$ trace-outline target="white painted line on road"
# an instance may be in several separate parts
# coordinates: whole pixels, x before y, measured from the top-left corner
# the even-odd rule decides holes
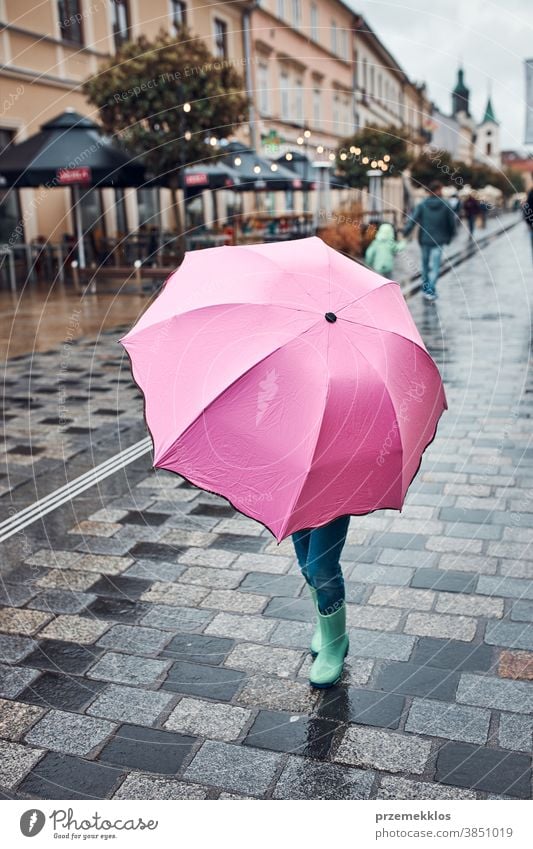
[[[52,511],[71,500],[78,495],[150,451],[152,447],[152,441],[149,436],[113,456],[92,469],[37,501],[0,523],[0,543]]]

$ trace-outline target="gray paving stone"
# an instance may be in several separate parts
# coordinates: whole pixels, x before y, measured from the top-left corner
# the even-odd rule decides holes
[[[0,664],[0,696],[8,698],[15,698],[32,682],[40,675],[40,671],[25,667],[19,667]]]
[[[415,641],[414,637],[403,634],[387,634],[352,628],[349,632],[350,640],[350,654],[362,657],[396,660],[409,660]]]
[[[140,600],[149,604],[160,604],[179,607],[186,606],[196,607],[208,595],[208,588],[193,585],[168,582],[156,582],[140,596]]]
[[[345,733],[335,756],[333,760],[358,766],[386,770],[392,772],[404,772],[407,764],[410,773],[418,774],[424,771],[431,749],[431,743],[421,738],[394,732],[350,726]]]
[[[45,754],[45,749],[33,748],[19,743],[2,741],[0,739],[0,785],[8,788],[15,785],[30,772],[35,765]]]
[[[269,596],[252,593],[242,593],[235,590],[227,589],[214,589],[200,602],[200,607],[232,612],[249,613],[249,614],[260,613],[265,607],[269,600]]]
[[[381,565],[357,564],[350,576],[351,580],[357,581],[363,583],[392,585],[399,586],[404,586],[408,585],[415,570],[400,566]]]
[[[459,593],[466,593],[473,592],[476,584],[476,577],[467,573],[460,572],[446,571],[435,569],[425,569],[421,570],[417,570],[411,582],[411,587]]]
[[[516,599],[533,599],[533,579],[532,581],[496,576],[482,576],[479,577],[477,585],[477,593],[491,596],[508,597]]]
[[[71,569],[50,569],[36,581],[36,586],[44,588],[62,589],[69,591],[79,591],[83,592],[93,585],[99,577],[92,572],[84,572]]]
[[[221,740],[228,742],[236,739],[251,716],[251,712],[244,708],[221,703],[216,703],[193,698],[183,697],[164,723],[165,728],[175,731],[193,734],[195,736]]]
[[[221,613],[216,615],[206,628],[204,629],[204,633],[213,635],[253,641],[253,640],[266,641],[278,623],[273,619],[266,619],[260,616],[242,615],[227,613]]]
[[[112,799],[145,800],[201,800],[206,798],[207,790],[199,786],[174,779],[160,778],[151,775],[140,773],[130,773],[114,794]]]
[[[402,614],[401,610],[382,606],[378,607],[348,604],[346,608],[347,626],[380,631],[395,631],[398,627]]]
[[[525,601],[518,601],[513,603],[510,614],[512,620],[516,621],[533,622],[533,602]]]
[[[227,568],[237,560],[238,552],[224,549],[207,548],[190,548],[179,556],[179,561],[181,564],[192,565],[200,565],[208,567],[221,568]],[[243,572],[248,571],[241,567],[235,567]]]
[[[471,673],[463,673],[460,679],[456,698],[457,702],[519,713],[533,712],[533,683],[479,676]]]
[[[97,598],[93,593],[78,592],[74,590],[50,589],[36,595],[28,605],[28,608],[38,610],[56,613],[77,613],[83,610]]]
[[[318,800],[333,799],[368,799],[374,778],[374,773],[368,770],[353,769],[327,763],[319,763],[310,759],[290,756],[278,780],[272,798],[285,800],[302,799],[314,799]]]
[[[132,687],[110,684],[91,704],[87,709],[87,713],[93,716],[102,717],[119,722],[128,722],[140,725],[153,725],[162,712],[173,702],[174,696],[160,691],[156,692]]]
[[[262,675],[254,675],[247,678],[240,692],[235,698],[238,703],[251,707],[260,707],[272,710],[279,710],[292,711],[296,713],[309,713],[317,703],[319,695],[317,691],[310,688],[308,684],[304,685],[298,682],[284,679],[269,677]]]
[[[260,645],[249,643],[247,644],[238,644],[230,653],[224,662],[224,666],[247,671],[259,671],[285,678],[295,674],[303,658],[302,652],[287,648]]]
[[[431,568],[436,566],[438,562],[438,554],[422,550],[406,550],[391,548],[384,548],[377,558],[378,563],[382,564],[413,568]]]
[[[495,574],[497,570],[498,560],[497,558],[466,553],[466,555],[454,553],[456,554],[442,554],[438,562],[438,568],[443,571],[464,572],[472,572],[478,575],[484,574],[489,575]]]
[[[44,625],[52,619],[51,615],[40,611],[34,611],[7,607],[0,610],[0,631],[13,634],[30,636],[34,634]]]
[[[128,569],[123,574],[128,577],[135,577],[147,580],[156,581],[174,581],[180,577],[186,570],[186,565],[157,560],[139,559]]]
[[[496,622],[488,622],[485,629],[485,642],[490,645],[495,645],[528,650],[533,650],[533,624],[529,624],[521,622],[498,621]]]
[[[168,669],[171,661],[163,661],[140,656],[128,655],[112,652],[107,652],[95,663],[87,673],[88,677],[101,680],[132,685],[141,684],[153,685]]]
[[[240,591],[243,587],[239,585],[244,577],[245,573],[227,569],[220,569],[212,567],[194,566],[190,566],[180,577],[181,583],[189,583],[206,587],[212,589],[220,589],[229,590],[238,587]]]
[[[426,782],[413,781],[401,777],[384,775],[376,795],[377,799],[400,800],[437,800],[441,799],[452,800],[476,799],[476,795],[473,791]]]
[[[270,637],[269,642],[274,645],[280,645],[285,647],[306,649],[309,647],[314,630],[314,623],[310,622],[308,623],[292,621],[282,621],[276,627]]]
[[[405,730],[425,735],[440,737],[467,742],[484,744],[487,740],[490,720],[490,711],[488,710],[431,700],[414,699],[406,721]]]
[[[157,653],[168,643],[172,636],[168,633],[155,629],[138,626],[122,625],[113,625],[97,642],[98,646],[117,649],[129,653],[134,653],[150,654]]]
[[[117,726],[113,723],[106,720],[53,709],[46,714],[25,736],[25,740],[29,743],[49,749],[73,755],[87,755],[113,733]]]
[[[274,574],[286,574],[294,561],[293,557],[246,552],[239,555],[236,560],[232,563],[232,568],[245,572],[264,572]]]
[[[15,663],[21,660],[33,652],[37,645],[36,641],[28,637],[20,636],[16,635],[0,634],[0,662],[11,663]]]
[[[43,715],[44,711],[42,707],[27,704],[4,699],[0,699],[0,739],[17,740]]]
[[[502,713],[500,717],[499,728],[499,743],[502,748],[517,751],[521,751],[531,753],[533,746],[533,717],[525,715]]]
[[[202,746],[184,773],[184,778],[197,782],[257,797],[265,794],[283,760],[281,755],[216,741],[206,741]]]
[[[84,617],[77,615],[65,615],[58,616],[49,623],[44,629],[39,632],[39,639],[53,639],[84,644],[93,644],[108,628],[110,623],[103,621]]]
[[[457,593],[448,593],[438,592],[435,608],[436,612],[479,617],[502,618],[504,610],[504,603],[503,599],[489,597],[478,595],[465,595]]]
[[[376,586],[367,602],[371,605],[376,605],[383,606],[388,605],[392,607],[403,608],[411,610],[430,610],[433,604],[435,598],[435,594],[432,590],[415,589],[404,587]]]
[[[439,750],[437,758],[436,780],[445,784],[457,785],[496,794],[503,794],[516,798],[531,799],[531,757],[521,754],[481,747],[465,743],[447,742]]]
[[[443,614],[423,613],[412,613],[408,615],[404,629],[405,633],[414,635],[470,641],[474,638],[476,630],[476,620],[465,616],[451,616]]]
[[[142,625],[145,626],[183,632],[196,633],[202,631],[208,622],[212,619],[213,615],[212,611],[206,611],[193,608],[184,608],[172,606],[160,605],[153,605],[152,609],[148,611],[142,619]]]

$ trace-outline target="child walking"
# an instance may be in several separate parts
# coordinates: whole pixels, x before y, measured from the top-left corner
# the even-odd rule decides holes
[[[377,273],[385,277],[391,276],[393,272],[395,255],[405,248],[406,244],[404,240],[396,241],[393,225],[386,222],[381,224],[372,243],[368,247],[365,254],[365,262]]]
[[[340,556],[345,543],[350,519],[350,515],[344,515],[318,528],[296,531],[292,536],[298,562],[311,594],[317,615],[317,626],[311,642],[311,652],[315,658],[310,670],[309,678],[311,685],[317,688],[328,688],[340,679],[349,645],[349,640],[346,630],[345,587],[340,561]]]

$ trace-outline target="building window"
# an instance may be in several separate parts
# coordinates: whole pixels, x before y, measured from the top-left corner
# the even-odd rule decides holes
[[[81,45],[83,42],[81,3],[77,0],[58,0],[58,14],[60,33],[63,40],[72,42]]]
[[[258,66],[258,88],[259,110],[262,115],[265,116],[270,114],[270,99],[268,67],[267,63],[261,62]]]
[[[486,155],[490,156],[492,152],[492,146],[491,142],[487,142],[486,147]]]
[[[367,57],[363,58],[362,75],[362,83],[365,93],[368,89],[368,63],[366,58]]]
[[[277,14],[279,19],[284,20],[285,18],[285,4],[284,0],[277,0]]]
[[[289,78],[287,72],[282,72],[280,78],[280,87],[281,109],[281,116],[282,120],[290,120],[290,110],[289,87]]]
[[[300,28],[301,24],[301,0],[292,0],[292,23],[295,28]]]
[[[377,78],[377,94],[379,99],[382,100],[382,76],[379,72]]]
[[[170,0],[170,12],[172,24],[175,31],[177,31],[187,24],[187,10],[186,3],[179,0]]]
[[[112,24],[115,49],[119,49],[121,45],[130,39],[130,24],[128,3],[127,0],[111,0]]]
[[[332,53],[337,54],[337,26],[336,22],[332,20],[331,23],[331,49]]]
[[[319,37],[318,35],[319,17],[319,13],[317,4],[313,2],[311,5],[310,11],[311,33],[311,37],[314,41],[318,41]]]
[[[375,70],[374,66],[370,66],[370,92],[371,96],[375,97]]]
[[[295,85],[294,105],[295,113],[295,121],[299,124],[303,124],[304,116],[303,91],[303,84],[301,79],[297,79]]]
[[[343,59],[348,59],[348,31],[343,28],[340,31],[340,54]]]
[[[339,134],[340,128],[340,121],[339,96],[336,92],[333,97],[333,109],[332,122],[333,124],[332,129],[334,134]]]
[[[228,53],[227,46],[227,23],[221,20],[222,19],[215,18],[214,22],[215,46],[215,55],[220,58],[226,58]]]
[[[321,90],[318,88],[314,88],[313,93],[313,122],[315,127],[319,128],[321,124]]]

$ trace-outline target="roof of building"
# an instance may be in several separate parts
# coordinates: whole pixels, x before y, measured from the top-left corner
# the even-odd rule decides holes
[[[462,67],[459,67],[458,72],[458,77],[456,85],[453,91],[454,94],[467,95],[469,94],[469,90],[466,86],[464,82],[464,71]]]
[[[497,124],[499,123],[495,117],[493,106],[491,101],[491,97],[489,95],[487,102],[483,119],[482,118],[482,123],[491,122]]]

